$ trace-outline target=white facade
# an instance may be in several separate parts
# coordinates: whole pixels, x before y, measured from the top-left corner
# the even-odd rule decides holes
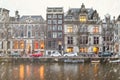
[[[98,25],[88,25],[88,32],[90,33],[89,36],[89,41],[88,39],[89,43],[88,41],[89,45],[88,43],[89,46],[88,53],[91,52],[93,52],[94,47],[98,47],[99,48],[99,52],[102,52],[102,41],[103,41],[102,37],[101,33],[102,35],[102,28],[100,24]],[[98,37],[99,38],[98,41],[99,41],[98,44],[94,44],[94,37]],[[98,27],[98,32],[94,32],[94,28],[97,27]]]
[[[103,51],[102,50],[102,40],[103,42],[102,38],[102,34],[101,36],[102,32],[102,28],[100,24],[99,25],[93,24],[88,24],[87,26],[88,34],[89,32],[88,37],[88,42],[87,47],[88,45],[87,49],[88,49],[87,53],[92,52],[93,52],[93,48],[96,47],[100,48],[99,49],[99,52]],[[73,48],[73,52],[77,52],[78,54],[79,50],[78,43],[79,45],[78,41],[78,37],[77,39],[78,33],[78,27],[80,27],[74,24],[65,24],[64,26],[65,30],[64,28],[65,32],[64,30],[65,34],[65,50],[66,52],[68,48],[71,47]],[[99,43],[98,44],[94,44],[94,37],[99,37],[99,41],[98,39]],[[73,39],[72,38],[73,42],[72,44],[68,44],[68,37],[72,37]],[[68,27],[72,27],[72,31],[71,32],[67,32],[69,31],[68,28]],[[96,28],[97,26],[98,32],[95,33],[94,30],[95,26]]]
[[[64,37],[65,41],[64,39],[65,43],[64,51],[67,52],[68,47],[72,47],[73,48],[73,52],[79,52],[79,50],[77,44],[77,34],[78,30],[77,25],[71,24],[65,24],[64,26],[64,30],[65,36]],[[68,37],[72,37],[72,41],[71,44],[68,44]],[[71,31],[67,29],[69,28],[67,27],[71,27],[72,28]]]

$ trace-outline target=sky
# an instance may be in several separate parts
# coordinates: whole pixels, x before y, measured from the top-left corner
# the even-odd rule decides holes
[[[103,19],[106,14],[110,14],[112,19],[114,15],[117,18],[120,14],[120,0],[0,0],[0,8],[5,8],[9,10],[10,10],[10,16],[14,16],[15,15],[15,11],[18,10],[20,15],[20,16],[25,15],[42,15],[43,18],[46,19],[46,11],[47,7],[63,7],[65,13],[66,12],[68,12],[66,11],[70,8],[80,8],[82,4],[83,3],[84,3],[86,8],[92,8],[98,12],[100,17]]]

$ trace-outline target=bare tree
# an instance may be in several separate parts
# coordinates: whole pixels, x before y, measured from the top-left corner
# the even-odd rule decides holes
[[[5,17],[4,16],[4,21],[2,21],[2,29],[1,27],[2,31],[2,40],[4,43],[3,47],[4,45],[4,53],[8,54],[8,39],[10,36],[10,32],[9,32],[11,28],[9,26],[9,18]]]
[[[0,17],[1,15],[0,20],[1,27],[0,25],[1,29],[0,27],[1,31],[0,35],[1,35],[0,41],[4,42],[3,43],[3,50],[5,51],[3,51],[6,55],[7,57],[8,55],[8,46],[10,46],[10,44],[9,43],[12,38],[14,33],[12,33],[12,26],[10,25],[11,23],[10,24],[9,10],[3,9],[2,10],[2,14],[1,12],[2,16],[1,14]]]

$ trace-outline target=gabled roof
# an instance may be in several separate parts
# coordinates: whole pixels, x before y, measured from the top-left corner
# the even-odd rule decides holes
[[[71,8],[67,11],[69,12],[65,15],[65,18],[68,18],[66,17],[72,15],[70,16],[74,17],[74,19],[78,19],[79,18],[80,10],[82,9],[78,8]],[[92,15],[93,14],[95,10],[94,10],[91,8],[87,8],[86,10],[86,14],[88,14],[88,19],[91,19]]]

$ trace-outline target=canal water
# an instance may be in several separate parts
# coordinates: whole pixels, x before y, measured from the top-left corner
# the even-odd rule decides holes
[[[109,64],[91,63],[2,63],[4,62],[0,63],[0,80],[120,80],[120,64],[110,64],[109,62]]]

